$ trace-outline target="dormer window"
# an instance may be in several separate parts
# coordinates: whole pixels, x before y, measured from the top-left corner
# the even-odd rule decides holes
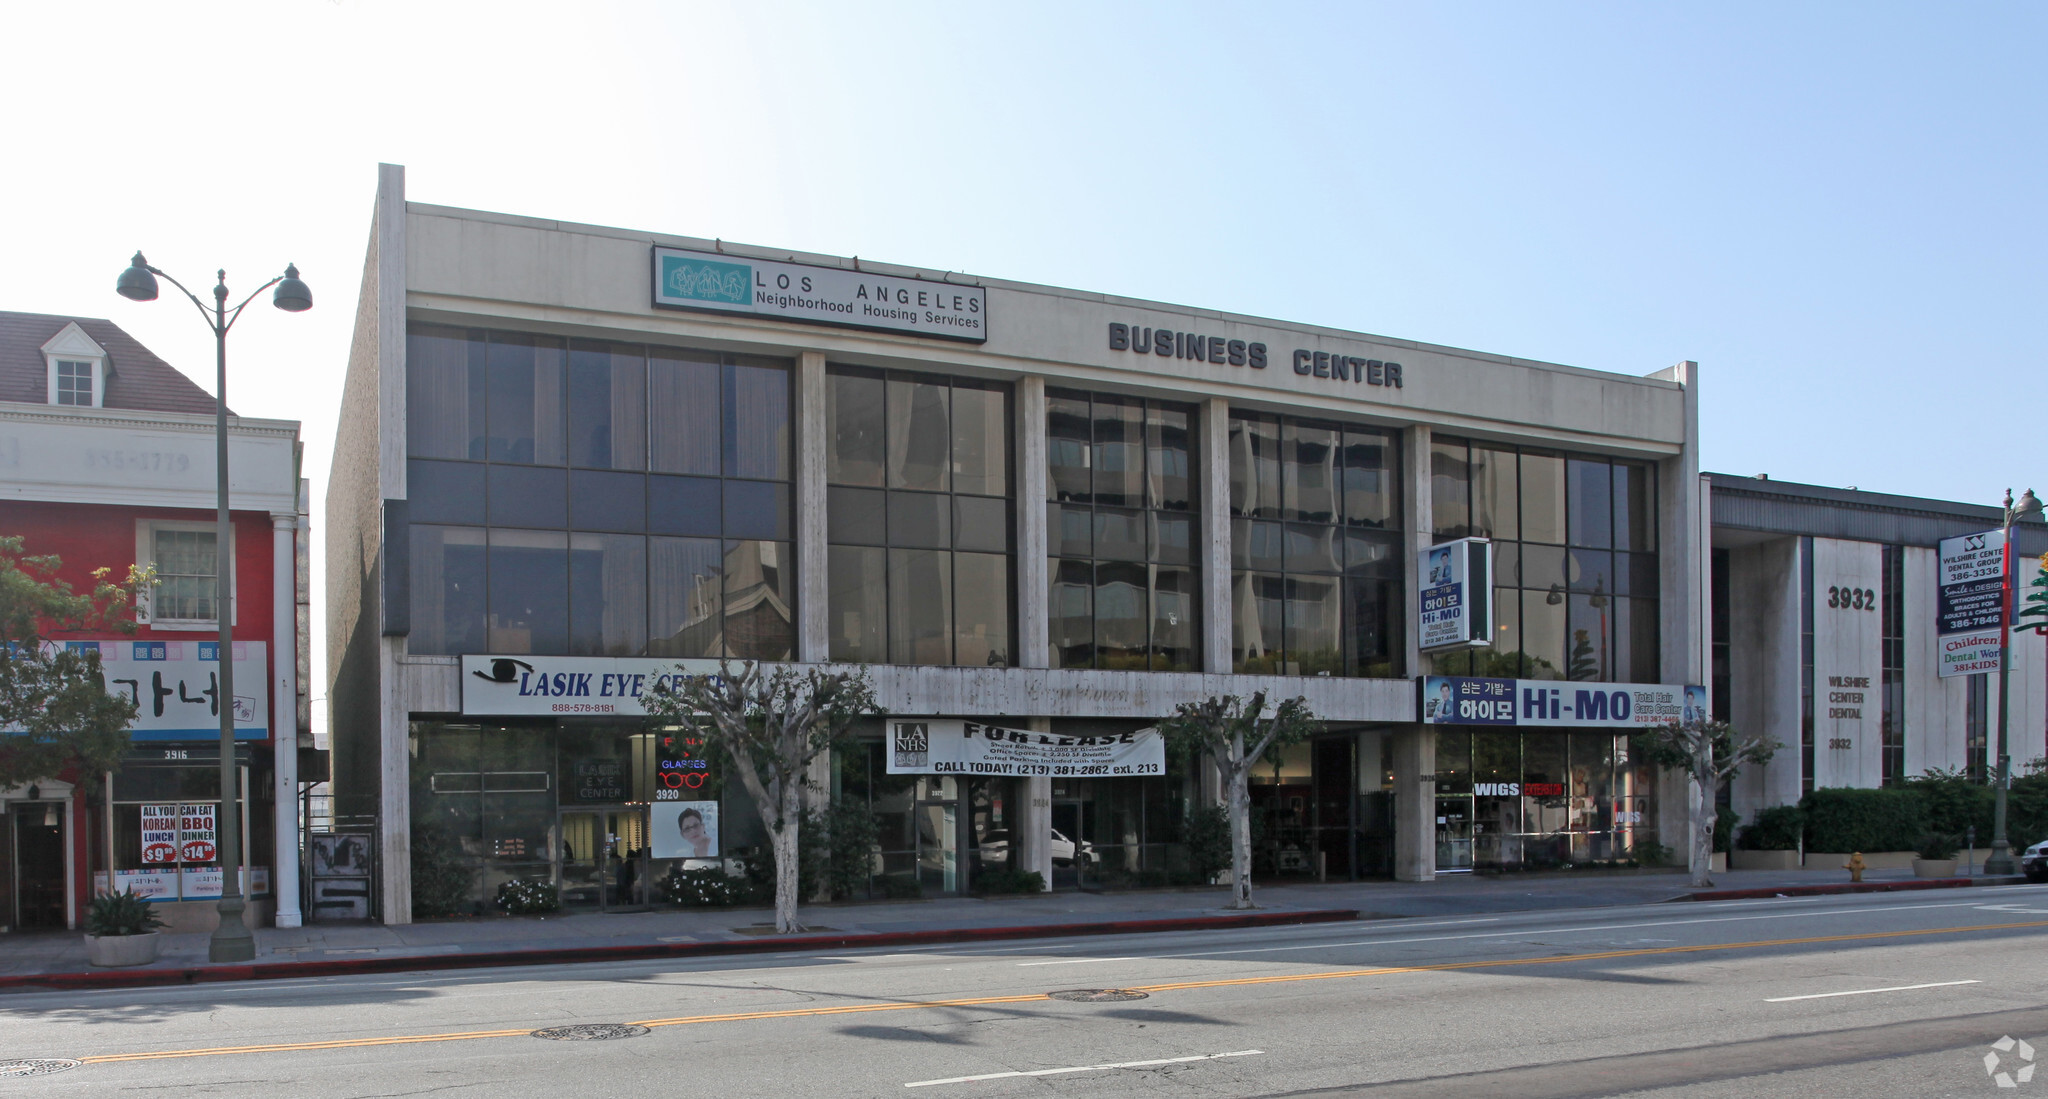
[[[48,369],[48,400],[51,405],[86,407],[103,407],[108,370],[108,353],[74,322],[67,325],[42,346]]]
[[[55,362],[55,370],[53,403],[60,405],[98,406],[99,387],[96,383],[97,364],[93,362],[60,359]]]

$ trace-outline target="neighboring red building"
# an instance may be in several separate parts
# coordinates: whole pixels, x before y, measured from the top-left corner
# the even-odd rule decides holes
[[[0,535],[22,536],[28,553],[61,556],[63,578],[82,591],[102,566],[119,578],[133,562],[155,566],[158,582],[137,605],[137,632],[65,639],[67,644],[98,644],[111,689],[132,694],[139,706],[129,758],[99,791],[86,791],[62,777],[0,792],[0,928],[75,927],[92,892],[110,887],[149,896],[173,929],[210,930],[222,878],[212,826],[220,799],[214,562],[216,483],[214,398],[108,320],[0,311]],[[298,751],[303,736],[300,547],[304,538],[298,422],[229,417],[234,593],[235,720],[244,781],[251,923],[299,924]]]

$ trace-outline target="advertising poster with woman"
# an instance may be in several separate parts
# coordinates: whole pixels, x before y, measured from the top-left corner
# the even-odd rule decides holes
[[[718,803],[714,801],[670,801],[653,803],[650,807],[651,854],[655,859],[698,859],[719,857],[718,832]]]

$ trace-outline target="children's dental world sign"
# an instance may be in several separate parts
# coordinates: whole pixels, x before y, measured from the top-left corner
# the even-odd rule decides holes
[[[2002,647],[2001,602],[2004,584],[2006,542],[2003,529],[1945,539],[1939,542],[1936,615],[1938,676],[1948,677],[1997,671]]]

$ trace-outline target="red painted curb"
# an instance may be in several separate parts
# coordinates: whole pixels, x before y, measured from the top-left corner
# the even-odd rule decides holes
[[[1700,891],[1687,894],[1685,900],[1708,901],[1804,896],[1888,892],[2007,885],[2024,882],[2024,877],[2002,877],[1992,878],[1966,878],[1916,879],[1892,882],[1844,883],[1822,885]]]
[[[0,990],[152,987],[255,980],[291,979],[457,969],[775,953],[832,948],[857,948],[975,942],[997,940],[1246,928],[1349,921],[1363,918],[1358,910],[1311,910],[1295,912],[1007,927],[940,929],[906,932],[825,934],[694,943],[663,943],[440,955],[379,957],[295,962],[274,962],[165,969],[109,970],[71,973],[0,976]]]

